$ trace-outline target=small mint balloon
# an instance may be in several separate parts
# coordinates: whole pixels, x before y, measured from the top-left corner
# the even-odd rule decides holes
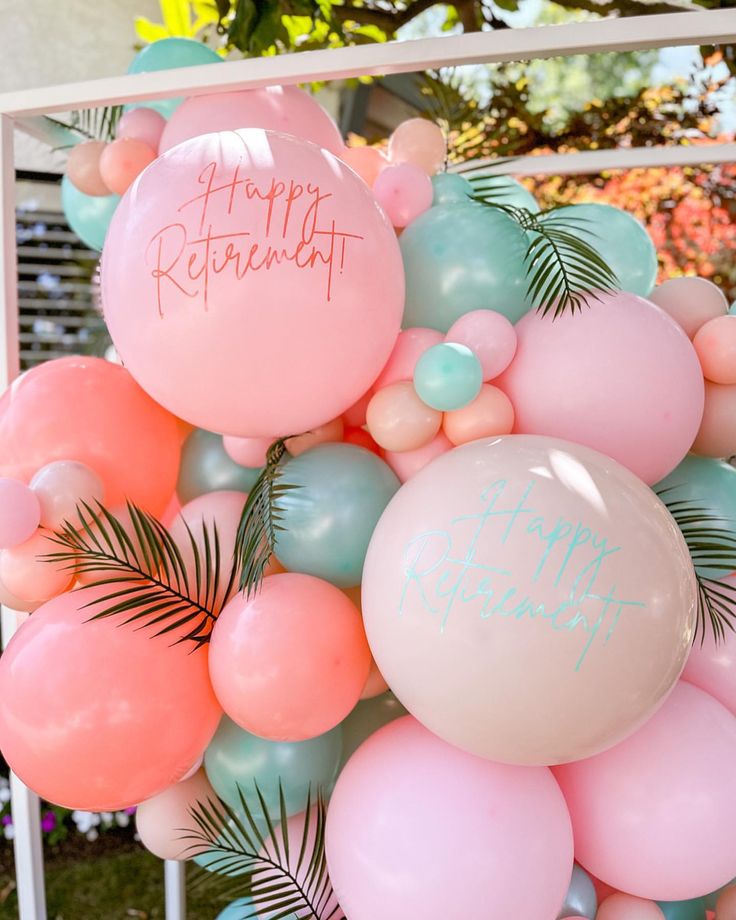
[[[472,402],[479,394],[483,381],[483,373],[481,363],[471,349],[461,344],[445,342],[431,347],[422,354],[417,362],[414,373],[414,387],[421,400],[430,407],[440,411],[451,411],[462,408]]]
[[[706,905],[705,900],[703,897],[689,900],[669,902],[661,901],[656,902],[662,911],[666,920],[705,920],[706,914]]]
[[[467,202],[473,197],[473,187],[463,176],[445,172],[441,172],[432,177],[433,195],[433,206],[442,204]]]
[[[119,195],[99,196],[89,196],[78,190],[65,175],[61,184],[61,194],[62,208],[68,224],[84,244],[90,248],[98,251],[102,250],[108,227],[120,199]]]

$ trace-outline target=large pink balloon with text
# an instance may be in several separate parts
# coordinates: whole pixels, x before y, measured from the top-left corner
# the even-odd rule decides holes
[[[455,746],[495,761],[532,765],[564,763],[604,750],[632,732],[661,705],[683,668],[693,636],[696,605],[695,577],[688,550],[672,517],[655,493],[617,462],[586,447],[539,436],[513,435],[473,442],[441,455],[401,487],[388,505],[373,534],[365,562],[362,586],[362,609],[368,639],[377,666],[399,700],[427,728]]]
[[[304,432],[340,415],[366,391],[387,361],[400,327],[404,290],[402,262],[395,234],[366,185],[332,154],[314,145],[285,135],[255,129],[206,135],[188,140],[163,155],[142,173],[118,205],[105,244],[102,273],[104,312],[116,349],[133,376],[156,401],[191,423],[216,432],[249,437],[286,435]]]

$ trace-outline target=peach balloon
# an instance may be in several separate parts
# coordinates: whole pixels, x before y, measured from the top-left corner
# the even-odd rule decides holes
[[[0,580],[9,592],[27,603],[39,604],[59,595],[69,587],[73,578],[73,572],[66,568],[67,564],[49,561],[43,558],[45,555],[60,550],[43,531],[38,531],[35,535],[19,546],[0,551]]]
[[[736,315],[727,314],[708,321],[702,325],[693,338],[693,343],[706,379],[719,384],[730,385],[736,384]]]
[[[270,438],[244,438],[227,435],[223,437],[223,449],[233,461],[245,467],[255,468],[264,466],[267,458],[267,452],[274,439]]]
[[[372,187],[377,177],[389,164],[388,158],[378,148],[369,146],[347,147],[339,154],[340,159],[354,170],[368,185]]]
[[[80,191],[87,195],[94,196],[108,196],[111,190],[103,179],[100,170],[100,162],[102,154],[107,145],[103,141],[89,140],[72,147],[66,165],[66,174],[72,184]]]
[[[411,451],[398,452],[386,451],[384,458],[386,462],[396,474],[403,484],[434,459],[449,450],[453,448],[453,444],[441,430],[428,444]]]
[[[169,860],[181,860],[190,858],[206,849],[205,845],[198,845],[186,836],[201,830],[189,811],[198,803],[207,806],[208,800],[217,801],[217,797],[208,780],[204,771],[200,769],[189,778],[176,783],[157,795],[141,803],[136,810],[136,829],[144,847],[160,859]]]
[[[27,601],[18,597],[8,590],[0,579],[0,604],[4,607],[22,613],[33,612],[41,603],[34,601]],[[3,554],[0,553],[0,560]]]
[[[511,401],[505,393],[496,387],[489,384],[483,384],[480,393],[473,402],[462,408],[445,413],[443,421],[443,432],[453,445],[459,445],[481,438],[511,433],[514,422],[514,411]]]
[[[303,434],[287,439],[285,443],[288,451],[292,456],[298,456],[306,451],[323,443],[343,441],[344,423],[342,418],[340,417]]]
[[[77,508],[82,501],[94,509],[104,500],[104,487],[99,477],[91,468],[80,462],[69,460],[60,460],[49,464],[41,469],[32,479],[30,485],[40,503],[41,513],[41,523],[44,527],[54,530],[59,529],[65,521],[74,522],[78,520]]]
[[[715,914],[716,920],[736,920],[736,886],[729,886],[720,894],[716,903],[716,909]]]
[[[596,914],[596,920],[664,920],[665,916],[659,906],[653,901],[642,899],[620,892],[611,895],[602,902]]]
[[[696,277],[681,277],[668,280],[657,286],[649,295],[648,299],[663,309],[676,321],[691,339],[707,321],[727,313],[728,309],[728,301],[719,287],[707,279]]]
[[[107,586],[63,594],[37,610],[14,635],[0,661],[0,747],[7,762],[24,783],[48,801],[75,810],[112,811],[133,806],[163,791],[183,776],[210,741],[222,714],[213,694],[207,674],[207,648],[193,649],[190,643],[175,643],[177,632],[159,638],[121,623],[120,617],[89,620],[94,611],[89,605],[111,589]]]
[[[401,381],[412,380],[417,362],[421,355],[431,347],[445,341],[442,333],[434,329],[419,327],[412,327],[402,331],[398,337],[388,361],[374,384],[374,389],[379,390],[391,384]]]
[[[130,138],[120,138],[107,145],[100,158],[100,173],[108,188],[115,194],[123,195],[138,176],[145,168],[156,159],[157,153],[150,145],[141,140]]]
[[[699,430],[691,449],[693,453],[717,458],[728,457],[736,454],[736,385],[722,385],[705,380],[704,412]]]
[[[157,152],[163,131],[166,125],[166,120],[159,112],[154,109],[142,106],[128,111],[121,116],[116,129],[116,138],[141,140]]]
[[[75,356],[54,360],[38,365],[18,378],[0,400],[0,474],[28,482],[38,470],[55,460],[76,460],[93,469],[104,485],[106,503],[113,508],[129,500],[155,515],[165,510],[175,489],[179,463],[180,439],[176,419],[148,396],[125,369],[99,358]]]
[[[346,717],[358,701],[368,676],[371,658],[359,611],[341,590],[322,580],[308,575],[287,573],[264,578],[260,592],[248,598],[236,596],[221,613],[213,630],[210,648],[210,672],[216,695],[229,717],[247,731],[273,741],[300,741],[315,737],[331,729]]]
[[[41,508],[38,498],[26,484],[14,478],[0,478],[0,548],[8,548],[20,545],[31,537],[39,526],[41,515]]]
[[[442,421],[442,413],[426,405],[418,396],[412,382],[408,381],[401,381],[380,389],[372,398],[367,411],[367,429],[378,445],[386,450],[397,452],[412,451],[429,443],[439,431]]]
[[[443,169],[447,154],[447,146],[443,132],[437,124],[427,119],[419,118],[412,118],[401,123],[389,137],[388,158],[392,164],[411,163],[420,167],[431,176]]]

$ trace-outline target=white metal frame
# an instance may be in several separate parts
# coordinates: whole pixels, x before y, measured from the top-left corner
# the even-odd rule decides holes
[[[0,391],[6,388],[19,373],[13,134],[16,127],[50,139],[48,126],[38,116],[70,110],[263,86],[412,72],[441,67],[515,61],[600,52],[643,50],[677,46],[736,42],[736,9],[600,20],[553,26],[488,32],[291,54],[146,74],[130,75],[0,95],[0,308]],[[526,157],[505,166],[503,170],[517,174],[590,173],[612,168],[689,165],[736,161],[736,144],[719,145],[688,145]],[[20,920],[46,920],[38,798],[14,776],[11,788],[15,829],[15,851]],[[165,865],[166,920],[185,920],[184,865],[167,861]],[[3,610],[3,640],[6,645],[16,628],[16,614]]]

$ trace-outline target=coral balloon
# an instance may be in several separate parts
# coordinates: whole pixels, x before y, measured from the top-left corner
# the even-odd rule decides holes
[[[39,525],[41,517],[41,508],[38,497],[27,485],[19,480],[10,478],[0,478],[0,548],[10,548],[22,544],[34,534]]]
[[[444,433],[440,431],[433,440],[424,446],[411,451],[395,452],[386,451],[385,456],[385,461],[396,474],[401,482],[405,482],[415,475],[428,464],[437,457],[451,449],[454,445],[449,440]]]
[[[706,380],[703,419],[691,449],[694,453],[713,458],[731,457],[736,451],[736,387],[717,384]]]
[[[337,418],[304,434],[286,440],[286,447],[291,456],[295,457],[322,444],[342,441],[345,427],[342,418]]]
[[[122,505],[126,498],[155,515],[164,510],[173,494],[179,464],[180,440],[176,419],[154,402],[136,383],[126,369],[97,358],[80,356],[57,359],[37,366],[22,375],[0,399],[0,475],[29,481],[38,470],[55,460],[75,460],[91,468],[102,481],[108,506]]]
[[[736,316],[727,314],[705,322],[694,336],[693,343],[706,379],[719,384],[731,385],[736,384]]]
[[[487,758],[518,764],[560,764],[605,749],[630,733],[656,710],[678,677],[692,641],[695,622],[695,578],[686,544],[660,499],[635,476],[609,458],[573,444],[534,436],[510,436],[467,444],[436,459],[401,488],[376,526],[366,560],[362,587],[363,617],[374,659],[395,695],[415,717],[446,741]]]
[[[121,116],[116,128],[116,135],[118,139],[134,139],[143,142],[158,152],[159,145],[163,131],[167,122],[161,113],[152,108],[140,107],[126,112]]]
[[[201,830],[189,811],[199,803],[204,806],[217,798],[203,770],[198,770],[189,778],[176,783],[157,795],[140,804],[136,811],[136,828],[143,846],[160,859],[171,860],[188,859],[206,848],[203,844],[199,849],[188,836]]]
[[[388,920],[505,917],[545,920],[555,917],[568,886],[572,869],[573,845],[568,813],[559,790],[549,771],[543,768],[520,768],[493,763],[464,753],[438,739],[407,716],[390,723],[368,738],[351,758],[338,779],[327,815],[326,850],[329,871],[336,896],[349,920]]]
[[[111,192],[123,195],[138,176],[148,165],[156,159],[156,150],[142,140],[130,138],[121,138],[112,142],[106,146],[100,158],[100,174]]]
[[[100,162],[102,154],[107,145],[103,141],[89,140],[72,147],[69,154],[66,167],[66,174],[70,182],[81,192],[90,196],[109,196],[112,190],[105,182],[100,171]]]
[[[373,184],[374,195],[394,227],[404,228],[432,205],[433,193],[432,185],[428,175],[421,167],[408,163],[389,166],[378,175]]]
[[[650,900],[646,900],[627,894],[619,892],[611,895],[603,901],[596,915],[596,920],[664,920],[664,914],[657,904]]]
[[[489,437],[507,434],[512,431],[514,423],[514,409],[507,395],[501,390],[489,384],[483,384],[479,394],[473,402],[462,408],[446,413],[443,419],[443,432],[453,445],[459,445],[484,437]]]
[[[109,586],[64,594],[38,609],[14,636],[0,661],[0,749],[13,770],[44,799],[71,809],[109,811],[130,807],[163,791],[186,773],[212,737],[221,714],[208,680],[206,648],[193,651],[190,644],[171,644],[172,634],[162,638],[122,625],[117,617],[89,620],[93,612],[88,605],[110,590]]]
[[[644,299],[623,292],[602,296],[578,314],[566,313],[551,323],[537,312],[527,314],[517,325],[518,346],[514,361],[497,382],[510,398],[515,410],[515,432],[544,434],[577,442],[601,451],[629,468],[648,484],[656,483],[679,463],[692,445],[703,415],[704,395],[702,373],[694,349],[680,327],[665,313]]]
[[[503,314],[490,310],[476,310],[462,316],[451,325],[446,336],[447,341],[463,344],[470,348],[481,362],[484,381],[492,380],[504,371],[512,361],[517,347],[517,336],[513,325]]]
[[[115,346],[132,374],[154,398],[185,420],[207,429],[244,437],[266,437],[302,433],[337,417],[367,391],[387,360],[399,330],[403,295],[403,280],[396,235],[363,182],[327,152],[289,136],[258,130],[209,134],[187,141],[159,157],[137,181],[136,195],[124,198],[110,227],[102,273],[105,315]]]
[[[7,590],[22,600],[25,604],[32,603],[38,605],[60,594],[68,588],[74,576],[66,564],[48,561],[44,556],[59,550],[43,531],[37,531],[31,538],[18,546],[0,551],[0,580]]]
[[[443,335],[435,329],[419,327],[412,327],[402,331],[398,337],[387,363],[375,383],[375,390],[380,390],[396,382],[412,380],[418,359],[430,348],[443,342]]]
[[[673,318],[683,329],[691,340],[699,330],[707,321],[726,314],[728,310],[728,301],[719,287],[712,282],[703,278],[693,277],[681,277],[667,280],[658,286],[648,295],[650,300],[659,306]]]
[[[726,888],[720,895],[716,904],[716,920],[736,920],[736,886],[732,886]]]
[[[368,146],[360,147],[346,147],[339,154],[340,159],[353,169],[371,188],[380,172],[389,165],[388,159],[378,148]]]
[[[421,118],[414,118],[402,122],[389,137],[388,158],[392,164],[410,163],[419,167],[431,176],[443,169],[447,153],[447,144],[441,128],[434,122]]]
[[[706,629],[705,634],[693,644],[682,675],[683,679],[705,691],[724,705],[736,717],[736,632],[726,628],[722,638],[717,639],[711,631]],[[732,588],[736,588],[736,575],[729,575],[721,580]],[[735,595],[724,591],[728,600]]]
[[[42,525],[53,530],[59,529],[65,521],[73,522],[78,521],[77,509],[80,503],[85,503],[94,509],[104,501],[104,486],[97,474],[88,465],[72,460],[60,460],[49,464],[37,472],[31,480],[30,486],[40,504]]]
[[[316,737],[337,725],[357,703],[368,676],[371,659],[359,612],[343,592],[326,582],[308,575],[280,574],[264,579],[260,592],[247,599],[236,596],[221,613],[213,630],[210,653],[210,672],[217,697],[228,716],[244,729],[265,738],[278,741],[298,741]]]
[[[372,658],[368,677],[360,696],[361,701],[370,700],[388,691],[388,685],[379,670],[374,660]]]
[[[436,437],[442,422],[442,413],[423,402],[410,381],[401,381],[380,389],[372,398],[367,411],[367,427],[370,434],[380,446],[386,450],[396,452],[413,451],[426,445]]]
[[[570,809],[575,837],[576,857],[587,870],[620,889],[640,897],[664,901],[694,898],[723,884],[732,876],[736,849],[736,789],[732,781],[736,765],[736,719],[720,703],[696,687],[681,681],[660,710],[632,736],[608,751],[590,759],[559,767],[554,770]]]
[[[160,142],[161,154],[189,139],[209,133],[247,129],[263,129],[293,136],[302,140],[311,142],[341,157],[345,149],[339,131],[334,121],[312,96],[295,86],[272,86],[265,88],[195,96],[186,100],[169,119]]]

